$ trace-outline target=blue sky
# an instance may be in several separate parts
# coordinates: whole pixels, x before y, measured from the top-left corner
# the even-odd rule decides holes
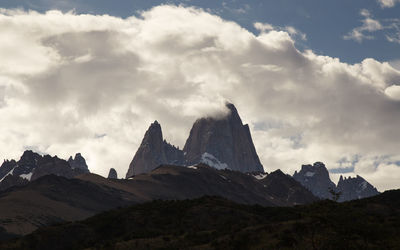
[[[360,27],[364,18],[361,14],[361,10],[368,10],[371,19],[376,20],[383,26],[390,26],[394,23],[398,24],[399,20],[390,20],[400,18],[400,4],[394,3],[393,7],[382,7],[378,0],[337,0],[333,1],[323,0],[282,0],[278,1],[264,0],[251,0],[247,1],[231,0],[220,1],[210,0],[176,0],[172,1],[144,0],[129,1],[125,0],[89,0],[85,1],[25,0],[2,0],[0,6],[4,8],[16,8],[31,9],[42,12],[51,9],[59,9],[66,11],[73,9],[78,13],[106,14],[123,17],[137,15],[138,11],[147,9],[162,4],[181,4],[200,7],[218,15],[225,19],[234,21],[249,30],[257,32],[253,26],[254,22],[268,23],[280,27],[292,26],[306,35],[307,40],[298,39],[297,44],[298,49],[310,49],[319,54],[340,58],[342,62],[355,63],[359,62],[366,58],[373,58],[380,61],[395,61],[400,59],[400,40],[389,42],[386,36],[399,36],[399,31],[394,28],[386,28],[364,33],[370,38],[359,41],[343,38],[355,28]]]

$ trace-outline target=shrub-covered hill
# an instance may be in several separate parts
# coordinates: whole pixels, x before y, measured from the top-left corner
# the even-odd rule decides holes
[[[343,203],[324,201],[305,206],[287,207],[269,207],[242,205],[217,197],[205,197],[193,200],[173,201],[155,201],[130,207],[117,209],[100,214],[83,221],[62,224],[41,229],[25,237],[0,244],[0,249],[396,249],[400,249],[400,190],[394,190],[371,198]]]

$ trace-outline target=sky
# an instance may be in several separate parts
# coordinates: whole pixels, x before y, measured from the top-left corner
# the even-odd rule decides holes
[[[0,159],[19,158],[23,150],[28,149],[65,158],[80,151],[86,159],[91,171],[103,175],[112,167],[117,169],[119,176],[124,176],[146,130],[152,121],[158,120],[168,141],[182,148],[193,123],[197,118],[218,113],[226,100],[235,104],[244,122],[249,124],[257,151],[267,173],[278,168],[290,174],[305,164],[321,161],[325,163],[333,179],[337,180],[340,174],[347,176],[361,175],[381,191],[400,187],[400,132],[400,1],[393,0],[315,1],[255,1],[106,1],[2,0],[0,7]]]

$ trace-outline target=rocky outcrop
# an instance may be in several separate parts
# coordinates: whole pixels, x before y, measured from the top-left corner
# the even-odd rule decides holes
[[[309,190],[316,196],[323,199],[331,199],[332,195],[329,190],[331,189],[334,190],[336,189],[336,185],[330,180],[329,173],[325,166],[322,162],[317,162],[312,165],[302,165],[301,171],[297,173],[297,171],[294,173],[293,178],[300,183]]]
[[[76,154],[74,159],[71,155],[70,158],[68,160],[69,165],[74,169],[79,169],[83,171],[84,173],[88,173],[90,172],[87,165],[84,157],[82,157],[81,153],[76,153]]]
[[[377,195],[379,194],[378,190],[369,183],[363,178],[361,176],[357,175],[356,177],[352,178],[353,177],[343,178],[341,175],[337,186],[337,191],[341,193],[339,197],[339,201],[346,201],[358,199],[365,198]]]
[[[149,128],[146,132],[141,144],[133,158],[130,164],[126,177],[127,178],[143,173],[147,173],[151,171],[162,164],[171,164],[180,165],[184,164],[184,156],[183,152],[174,146],[166,142],[163,138],[161,127],[159,123],[156,121],[151,124]]]
[[[330,179],[328,170],[322,162],[317,162],[312,165],[303,165],[301,171],[297,173],[297,171],[294,173],[293,178],[300,183],[309,190],[316,196],[323,199],[334,199],[334,194],[338,194],[338,201],[348,201],[352,200],[365,198],[380,194],[379,193],[378,190],[360,176],[353,178],[350,177],[346,178],[340,177],[337,187]]]
[[[229,109],[228,115],[220,118],[213,118],[211,117],[198,119],[194,124],[191,130],[183,150],[186,154],[185,156],[187,165],[192,165],[201,162],[220,169],[225,168],[242,172],[247,172],[264,171],[255,149],[248,125],[243,125],[240,117],[234,105],[229,103],[225,106]]]
[[[116,170],[113,168],[112,168],[109,170],[108,179],[118,179],[118,176]]]
[[[23,154],[18,162],[14,160],[8,161],[4,161],[0,169],[0,189],[4,189],[13,186],[23,185],[27,182],[35,180],[43,176],[52,174],[69,178],[75,177],[75,176],[89,172],[85,160],[80,154],[76,154],[75,159],[70,158],[72,163],[75,164],[73,168],[66,160],[61,159],[56,156],[52,157],[48,155],[42,156],[30,150],[26,150]]]

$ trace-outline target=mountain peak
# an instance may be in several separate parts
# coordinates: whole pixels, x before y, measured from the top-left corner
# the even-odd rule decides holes
[[[163,136],[161,126],[156,119],[149,127],[145,134],[140,146],[139,147],[130,164],[126,177],[127,178],[131,177],[135,175],[143,173],[147,173],[151,171],[157,167],[162,164],[184,164],[183,156],[183,152],[163,139]]]
[[[233,170],[244,172],[251,172],[264,171],[255,149],[248,126],[243,124],[235,106],[231,103],[226,103],[226,106],[230,111],[226,118],[222,119],[212,118],[208,117],[199,119],[193,124],[189,137],[186,142],[183,151],[186,152],[186,161],[187,165],[193,165],[201,162],[215,166],[227,168]],[[219,164],[211,164],[213,162]]]

